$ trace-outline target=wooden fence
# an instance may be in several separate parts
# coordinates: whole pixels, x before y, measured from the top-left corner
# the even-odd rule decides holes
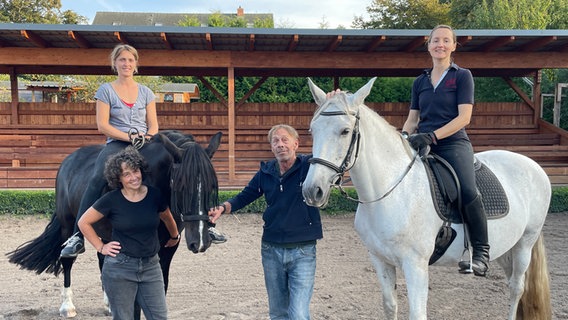
[[[104,138],[95,128],[95,103],[69,103],[65,104],[49,103],[18,103],[17,121],[12,121],[12,111],[10,103],[0,103],[0,188],[38,188],[53,187],[56,170],[63,159],[80,146],[104,142]],[[157,103],[158,115],[161,130],[174,129],[193,134],[199,143],[206,143],[213,134],[220,131],[224,134],[221,147],[212,160],[223,186],[229,188],[241,188],[258,169],[259,161],[272,158],[266,135],[269,128],[275,124],[286,123],[296,127],[301,137],[301,153],[309,153],[311,149],[311,139],[308,129],[315,105],[311,103],[251,103],[243,105],[236,109],[235,128],[235,179],[228,180],[228,117],[226,107],[218,103]],[[566,132],[537,119],[529,106],[523,103],[477,103],[474,109],[474,116],[468,130],[476,151],[491,149],[507,149],[523,153],[540,162],[547,171],[555,183],[568,183],[568,136]],[[408,112],[408,103],[367,103],[395,127],[401,128]]]

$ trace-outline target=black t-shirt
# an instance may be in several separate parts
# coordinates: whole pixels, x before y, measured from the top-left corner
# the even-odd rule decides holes
[[[131,202],[124,197],[120,189],[114,190],[106,194],[93,204],[93,207],[111,221],[112,229],[112,240],[117,241],[121,244],[121,248],[120,252],[131,257],[149,257],[157,254],[160,248],[157,229],[160,221],[158,214],[167,208],[167,204],[161,195],[160,191],[154,187],[148,186],[148,192],[144,199],[138,202]]]
[[[446,74],[441,80],[436,89],[430,81],[430,75],[431,69],[425,70],[423,74],[416,78],[413,84],[412,93],[411,109],[415,110],[419,110],[420,114],[418,132],[424,133],[434,131],[442,127],[451,121],[459,115],[458,105],[463,104],[474,104],[474,82],[471,72],[452,63]],[[443,142],[461,139],[469,140],[464,127],[453,135],[442,140]]]

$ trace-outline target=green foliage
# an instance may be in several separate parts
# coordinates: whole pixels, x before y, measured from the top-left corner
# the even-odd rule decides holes
[[[273,19],[269,18],[259,19],[261,18],[256,18],[253,23],[254,23],[254,28],[274,28],[274,23]]]
[[[43,190],[33,191],[0,190],[0,214],[25,215],[39,214],[46,215],[50,215],[55,212],[55,192]]]
[[[178,26],[187,27],[200,27],[201,25],[201,23],[198,17],[194,16],[184,16],[177,24]]]
[[[370,19],[366,20],[361,16],[355,18],[352,23],[352,27],[356,28],[371,29],[387,28],[396,29],[430,29],[439,24],[448,24],[457,29],[564,29],[568,27],[568,0],[451,0],[372,0],[371,5],[366,9]]]
[[[35,215],[37,214],[49,216],[55,212],[55,192],[52,190],[0,190],[0,215]],[[321,210],[322,214],[334,215],[346,213],[355,213],[357,206],[357,202],[349,199],[338,190],[333,188],[327,207]],[[553,187],[552,192],[552,196],[549,213],[568,212],[568,187]],[[238,213],[263,213],[266,207],[266,203],[263,196],[252,203],[238,211]],[[219,192],[219,202],[221,203],[237,195],[240,190],[223,190]],[[357,194],[355,188],[346,188],[345,191],[350,198],[357,199]]]
[[[221,11],[216,11],[212,13],[211,14],[208,19],[208,26],[213,27],[223,27],[227,25],[225,17],[219,12]]]
[[[370,21],[365,21],[360,17],[356,17],[351,25],[356,28],[371,29],[379,29],[383,28],[392,29],[429,29],[439,24],[448,24],[450,21],[450,4],[434,0],[373,0],[367,11],[370,17]]]
[[[549,208],[549,212],[553,213],[564,212],[568,211],[568,187],[556,187],[558,188],[553,188],[552,192],[552,196],[551,203]]]
[[[70,10],[62,12],[60,10],[62,6],[60,0],[0,0],[0,22],[27,23],[57,24],[66,23],[70,24],[85,23],[88,21],[86,17],[80,15]]]

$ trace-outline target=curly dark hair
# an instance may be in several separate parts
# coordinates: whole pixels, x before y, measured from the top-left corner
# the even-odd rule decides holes
[[[143,156],[132,146],[128,146],[123,150],[118,153],[111,156],[106,160],[105,166],[104,175],[110,188],[114,189],[123,187],[120,181],[122,173],[122,165],[124,162],[128,168],[135,170],[140,169],[143,180],[148,171],[148,165]]]

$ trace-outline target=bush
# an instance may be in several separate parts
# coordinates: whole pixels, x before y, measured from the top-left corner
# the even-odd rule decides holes
[[[0,190],[0,214],[29,215],[36,214],[51,215],[55,210],[55,192],[51,190],[37,190],[31,191],[27,190],[23,191],[17,190]]]
[[[38,214],[50,216],[55,211],[55,192],[52,190],[0,190],[0,214],[27,215],[33,215]],[[346,198],[339,190],[333,189],[327,206],[321,210],[322,214],[334,215],[355,212],[357,206],[357,202]],[[568,212],[568,187],[554,187],[552,191],[552,197],[549,209],[549,213]],[[256,213],[263,212],[266,206],[266,204],[263,196],[237,212],[244,213]],[[219,201],[222,202],[236,195],[241,190],[223,190],[219,192]],[[357,193],[352,187],[344,190],[349,197],[357,199]]]

